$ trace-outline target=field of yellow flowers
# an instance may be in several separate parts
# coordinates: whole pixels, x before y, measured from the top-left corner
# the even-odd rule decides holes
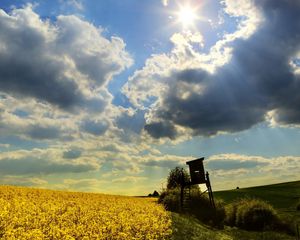
[[[165,210],[152,199],[98,194],[55,191],[17,187],[7,186],[0,186],[0,239],[109,239],[169,239],[172,233],[170,215]]]

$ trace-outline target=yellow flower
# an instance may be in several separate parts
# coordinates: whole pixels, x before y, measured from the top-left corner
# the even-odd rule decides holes
[[[112,239],[116,240],[135,239],[170,239],[172,234],[170,215],[165,210],[152,199],[138,198],[129,197],[87,193],[76,193],[35,189],[18,187],[0,186],[0,239],[61,239],[65,240],[78,239],[86,240],[89,239]]]

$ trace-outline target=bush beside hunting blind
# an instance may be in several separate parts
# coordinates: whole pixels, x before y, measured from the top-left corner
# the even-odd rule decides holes
[[[191,178],[191,183],[192,185],[197,184],[202,184],[206,183],[206,181],[204,169],[203,163],[204,157],[198,159],[186,162],[187,165],[189,165],[190,176]]]

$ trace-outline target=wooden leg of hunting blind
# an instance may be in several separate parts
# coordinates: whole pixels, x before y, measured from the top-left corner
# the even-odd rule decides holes
[[[181,176],[180,183],[180,210],[183,211],[183,206],[184,190],[185,184],[184,175],[184,171],[182,167],[181,175],[180,178]]]
[[[209,173],[207,171],[206,174],[206,184],[209,196],[210,203],[213,208],[215,209],[215,204],[213,196],[213,194],[211,186],[209,177]]]

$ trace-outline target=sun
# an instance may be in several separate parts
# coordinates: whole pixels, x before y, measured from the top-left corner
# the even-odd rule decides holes
[[[196,9],[191,7],[192,6],[187,5],[185,6],[181,6],[179,9],[178,14],[177,12],[178,22],[179,22],[185,27],[186,27],[190,26],[194,24],[198,17],[196,13]]]

